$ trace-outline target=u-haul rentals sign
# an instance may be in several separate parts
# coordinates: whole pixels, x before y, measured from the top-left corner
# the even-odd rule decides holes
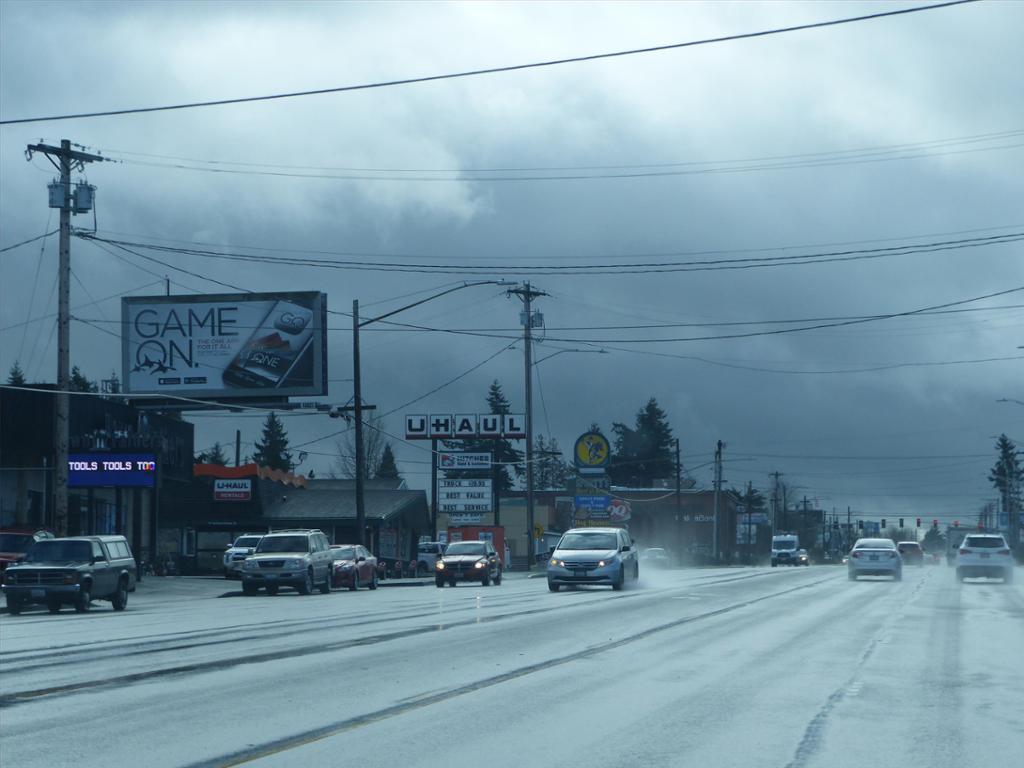
[[[252,479],[214,479],[214,500],[219,501],[250,501],[252,497]]]
[[[406,414],[406,439],[474,439],[481,438],[522,439],[526,438],[525,416],[521,414]]]

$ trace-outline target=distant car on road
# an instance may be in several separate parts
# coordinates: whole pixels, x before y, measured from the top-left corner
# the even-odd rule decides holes
[[[225,578],[241,578],[241,569],[246,558],[252,555],[262,538],[262,534],[242,534],[227,548],[223,557],[223,561]]]
[[[547,568],[548,588],[555,593],[564,585],[609,585],[615,590],[622,590],[628,580],[637,581],[639,576],[639,564],[635,546],[627,530],[618,528],[595,528],[572,528],[562,536],[551,555]]]
[[[896,545],[891,539],[871,538],[863,538],[857,540],[852,549],[847,563],[849,580],[854,581],[861,576],[892,576],[895,581],[902,581],[902,560]]]
[[[1009,547],[1004,537],[1000,534],[970,534],[965,537],[957,552],[956,567],[956,576],[958,581],[963,582],[965,578],[982,577],[1002,578],[1005,584],[1012,583],[1014,574],[1014,561]]]
[[[453,587],[460,581],[478,581],[484,586],[489,586],[492,582],[496,585],[500,585],[502,580],[502,564],[493,545],[488,541],[462,541],[449,544],[443,556],[435,563],[435,580],[437,588],[442,588],[447,583]]]
[[[416,573],[429,573],[434,571],[436,563],[444,554],[446,550],[446,544],[438,541],[424,541],[417,545]]]
[[[116,612],[126,609],[129,592],[134,590],[137,576],[136,565],[126,539],[120,535],[43,539],[33,544],[22,562],[5,569],[3,587],[9,612],[16,615],[31,604],[46,605],[51,613],[58,613],[64,604],[72,604],[78,613],[89,611],[93,599],[109,600]]]
[[[662,569],[670,567],[671,563],[670,557],[665,549],[661,548],[648,548],[643,551],[640,556],[640,562],[647,566],[654,568]]]
[[[31,527],[12,527],[0,530],[0,571],[5,570],[7,566],[22,560],[32,545],[37,541],[54,538],[53,534],[47,530]]]
[[[903,541],[897,543],[897,548],[904,563],[908,565],[914,565],[923,566],[924,562],[924,552],[920,544],[915,541]]]
[[[347,587],[351,591],[358,590],[361,586],[365,586],[372,590],[377,589],[378,579],[377,559],[365,547],[358,545],[335,544],[330,546],[331,566],[331,586],[335,588]]]

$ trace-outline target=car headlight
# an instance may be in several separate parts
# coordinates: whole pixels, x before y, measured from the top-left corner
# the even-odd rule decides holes
[[[243,562],[243,569],[249,570],[257,568],[257,562],[253,559],[248,559]]]
[[[474,564],[474,568],[479,569],[485,568],[487,564],[486,561],[478,561]]]
[[[8,571],[4,574],[3,581],[5,584],[9,584],[16,583],[17,579],[17,573],[12,573]]]
[[[444,570],[445,566],[444,562],[440,560],[436,562],[436,566],[435,566],[437,570]]]

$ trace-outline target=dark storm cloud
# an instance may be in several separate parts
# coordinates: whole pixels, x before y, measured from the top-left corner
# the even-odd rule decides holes
[[[21,160],[26,142],[67,138],[92,147],[178,157],[352,168],[493,168],[732,160],[918,142],[1024,127],[1017,75],[1024,63],[1013,33],[1024,17],[1013,4],[980,4],[839,29],[535,72],[287,102],[1,129],[0,245],[39,235],[46,224],[45,185],[53,173],[43,159]],[[610,256],[858,241],[1020,224],[1022,150],[957,153],[933,149],[928,158],[826,167],[659,178],[545,182],[372,182],[221,175],[126,163],[91,167],[101,230],[158,238],[281,248],[435,256],[449,264],[605,264]],[[1022,342],[1020,309],[988,313],[925,316],[807,333],[728,341],[619,345],[612,340],[646,332],[614,331],[575,334],[636,350],[605,355],[565,353],[538,367],[544,399],[536,398],[535,424],[567,445],[591,422],[628,421],[650,395],[665,407],[687,454],[708,454],[721,437],[735,456],[726,480],[764,485],[777,468],[825,505],[887,511],[973,509],[992,494],[985,481],[986,459],[858,462],[777,457],[969,455],[989,452],[998,432],[1023,433],[1024,410],[994,401],[1020,395],[1020,362],[902,368],[860,373],[793,373],[1010,356]],[[6,4],[0,5],[0,103],[5,118],[339,85],[682,40],[879,10],[885,4],[264,4]],[[550,327],[860,315],[909,310],[1024,284],[1020,245],[1011,245],[802,267],[612,277],[535,276],[527,269],[513,273],[552,294],[538,303]],[[365,397],[388,411],[486,359],[508,340],[380,331],[364,334]],[[254,290],[322,288],[336,310],[404,294],[459,278],[252,266],[175,256],[174,265]],[[402,316],[408,322],[456,328],[517,328],[519,306],[492,287],[466,290]],[[47,312],[56,243],[49,243],[34,300],[30,296],[39,249],[27,247],[0,256],[0,326]],[[140,266],[204,291],[216,286],[129,256],[136,267],[75,240],[73,269],[97,299],[156,279]],[[498,377],[515,405],[522,405],[521,345],[410,410],[471,410],[481,405],[487,382]],[[76,323],[74,358],[96,379],[118,366],[118,344],[102,333]],[[0,334],[0,369],[48,340],[50,322]],[[230,441],[238,424],[252,441],[260,419],[198,418],[197,446]],[[334,317],[330,346],[331,379],[349,378],[351,346],[345,317]],[[297,415],[287,419],[293,442],[312,440],[339,425]],[[422,486],[425,455],[414,446],[398,446],[412,483]],[[31,373],[52,380],[54,349],[38,353]],[[60,14],[77,31],[71,44],[46,17]],[[86,310],[96,320],[118,318],[117,301]],[[330,400],[345,402],[350,384],[332,383]],[[699,357],[722,364],[649,356],[650,351]],[[313,456],[306,465],[326,470],[330,458]],[[76,281],[72,303],[91,301]],[[543,351],[581,345],[544,341]],[[402,427],[398,413],[386,425],[396,435]],[[330,454],[330,439],[309,448]],[[668,336],[707,335],[676,328]]]

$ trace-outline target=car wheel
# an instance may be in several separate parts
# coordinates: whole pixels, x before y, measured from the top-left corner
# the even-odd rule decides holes
[[[23,605],[20,599],[13,599],[9,596],[7,600],[7,604],[8,612],[12,615],[16,615],[20,614],[23,608]]]
[[[353,572],[352,581],[349,587],[349,591],[357,591],[360,586],[358,571],[354,570]]]
[[[621,566],[618,580],[612,584],[612,589],[616,591],[620,591],[624,588],[625,580],[625,568]]]
[[[771,567],[773,568],[777,567],[777,565],[776,561],[771,561]]]
[[[851,571],[848,571],[848,580],[851,581],[856,581],[857,577],[855,573]]]
[[[1014,573],[1011,567],[1004,572],[1004,576],[1003,580],[1004,584],[1012,584],[1014,579]]]
[[[60,602],[52,601],[47,603],[47,608],[50,614],[56,614],[60,612],[62,606]]]
[[[372,575],[371,581],[368,587],[371,590],[376,590],[378,583],[378,577],[375,569]]]
[[[457,586],[457,580],[453,578],[449,580],[449,586],[453,588]]]
[[[481,583],[484,588],[490,586],[491,582],[490,574],[485,570],[485,571],[481,579]]]
[[[902,581],[902,570],[899,570],[894,573],[894,581]]]
[[[251,596],[256,594],[258,590],[257,586],[251,583],[243,582],[242,587],[243,594],[247,596]]]
[[[279,588],[277,585],[271,585],[266,587],[266,591],[269,596],[275,596],[278,594]]]
[[[331,591],[332,583],[332,568],[328,567],[326,570],[324,581],[320,586],[319,589],[322,594],[329,594]]]
[[[304,579],[298,587],[298,592],[303,595],[308,595],[312,592],[314,584],[312,569],[310,567],[305,573]]]
[[[89,586],[83,585],[79,591],[74,604],[75,611],[81,613],[87,612],[90,608],[91,598],[91,594]]]
[[[498,569],[495,577],[494,582],[496,586],[500,586],[502,582],[503,574],[501,569]]]
[[[443,578],[435,578],[435,583],[437,588],[443,588],[445,583]]]
[[[549,581],[548,584],[549,591],[554,592],[559,592],[561,585],[553,583]]]
[[[126,579],[121,579],[118,584],[117,588],[111,600],[114,611],[123,611],[126,607],[128,599],[128,587]]]

